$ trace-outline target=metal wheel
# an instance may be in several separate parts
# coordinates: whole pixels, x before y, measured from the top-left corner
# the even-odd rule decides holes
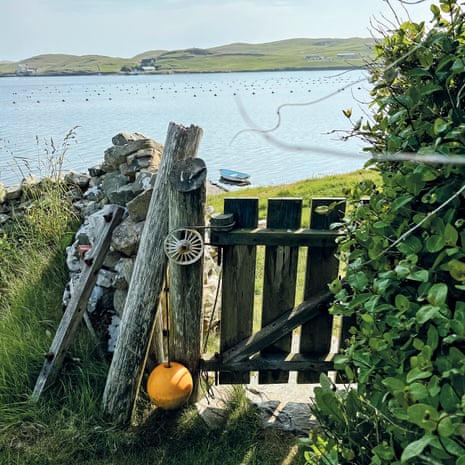
[[[165,239],[164,244],[164,249],[165,253],[170,260],[177,264],[184,265],[192,264],[199,260],[203,254],[204,249],[204,245],[202,237],[198,231],[191,229],[183,229],[172,230]]]

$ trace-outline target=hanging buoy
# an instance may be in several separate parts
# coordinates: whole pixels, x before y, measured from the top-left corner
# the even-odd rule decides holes
[[[174,362],[159,364],[150,374],[147,383],[147,392],[152,402],[157,406],[167,410],[176,409],[185,404],[191,395],[193,388],[193,379],[188,369],[182,364]]]

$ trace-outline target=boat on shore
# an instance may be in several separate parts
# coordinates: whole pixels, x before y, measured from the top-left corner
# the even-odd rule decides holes
[[[230,183],[244,185],[250,184],[250,176],[249,174],[229,169],[220,169],[220,181]]]

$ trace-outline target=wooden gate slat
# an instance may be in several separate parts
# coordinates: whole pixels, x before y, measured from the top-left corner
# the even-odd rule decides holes
[[[280,316],[294,307],[296,288],[298,257],[299,251],[298,247],[280,246],[267,246],[265,250],[265,264],[263,290],[262,317],[262,328]],[[300,228],[301,224],[302,204],[302,198],[273,198],[268,200],[267,223],[268,228],[286,229],[294,230]],[[291,349],[292,333],[288,334],[269,346],[261,352],[262,355],[278,353],[289,353]],[[260,371],[259,378],[259,383],[287,383],[289,375],[288,371],[274,370],[272,371]]]
[[[328,240],[325,248],[309,248],[307,258],[304,296],[305,300],[327,288],[328,284],[339,275],[339,262],[335,255],[337,246],[334,241]],[[322,313],[309,324],[303,325],[301,330],[300,351],[303,355],[311,356],[315,359],[324,359],[330,351],[333,319],[327,310]],[[310,214],[310,229],[315,230],[328,230],[331,224],[341,220],[345,211],[345,198],[314,198],[311,203]],[[298,383],[309,383],[318,382],[320,373],[310,370],[306,372],[299,372],[298,377]],[[330,207],[326,213],[319,213],[319,209],[326,206]]]
[[[221,321],[220,330],[221,334],[220,345],[220,352],[225,351],[252,334],[255,281],[256,253],[256,246],[227,246],[223,248],[222,256],[223,264]],[[236,228],[256,228],[258,224],[258,198],[226,198],[224,204],[224,213],[233,214]],[[223,384],[240,384],[249,382],[249,372],[238,373],[220,372],[219,381]]]
[[[329,358],[326,360],[315,360],[314,358],[300,354],[267,354],[266,357],[260,355],[256,355],[250,358],[236,362],[224,363],[214,356],[207,358],[201,360],[200,366],[202,370],[209,371],[218,371],[232,375],[252,371],[268,370],[299,371],[310,370],[321,373],[331,371],[334,366],[333,361]]]
[[[328,238],[332,242],[342,235],[339,231],[319,230],[312,230],[304,228],[300,228],[295,230],[281,230],[265,228],[258,229],[243,229],[224,232],[220,230],[211,232],[211,243],[217,246],[236,245],[252,245],[277,246],[282,245],[300,247],[326,247],[328,243]],[[220,228],[222,223],[219,223]]]
[[[230,349],[221,354],[223,363],[228,365],[235,362],[242,361],[258,352],[263,348],[279,340],[283,337],[302,324],[317,317],[325,306],[327,307],[332,298],[332,294],[328,290],[313,296],[311,300],[305,301],[292,310],[285,313],[271,323],[265,326],[259,331]]]

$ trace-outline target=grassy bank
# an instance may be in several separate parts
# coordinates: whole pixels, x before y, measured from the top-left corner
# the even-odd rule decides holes
[[[79,224],[62,191],[52,188],[43,195],[37,194],[25,213],[0,235],[0,465],[112,464],[137,465],[145,464],[300,465],[305,462],[301,451],[296,448],[294,436],[260,429],[256,411],[246,402],[241,390],[237,389],[229,401],[229,414],[227,423],[219,429],[208,429],[192,406],[178,412],[154,411],[142,425],[120,430],[105,420],[100,413],[100,405],[109,362],[98,356],[97,348],[83,326],[70,351],[57,383],[46,393],[38,404],[32,403],[29,398],[43,362],[43,354],[47,352],[62,314],[61,299],[67,278],[64,249]],[[259,196],[262,204],[271,196],[300,196],[308,206],[309,198],[316,196],[344,196],[351,185],[374,173],[358,172],[352,174],[305,181],[289,185],[232,192],[209,198],[207,202],[220,212],[224,196]]]
[[[290,184],[262,187],[250,188],[227,192],[213,196],[208,199],[208,205],[212,207],[215,213],[222,213],[224,198],[229,197],[257,197],[259,200],[259,215],[260,219],[264,219],[266,211],[267,199],[274,197],[300,197],[303,201],[303,213],[302,217],[304,226],[308,225],[309,217],[309,208],[311,199],[318,197],[346,197],[355,184],[365,179],[377,179],[378,174],[374,171],[366,170],[358,170],[351,173],[340,175],[332,175],[319,178],[310,179]]]

